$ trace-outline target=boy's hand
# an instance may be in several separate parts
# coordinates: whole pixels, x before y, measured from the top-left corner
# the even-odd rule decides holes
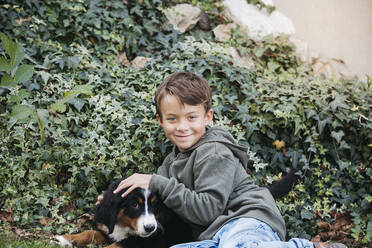
[[[141,188],[148,189],[149,185],[152,175],[144,174],[133,174],[133,175],[129,177],[124,180],[122,180],[118,186],[114,191],[115,194],[126,188],[128,188],[126,192],[123,194],[122,195],[123,198],[136,188],[140,187]]]

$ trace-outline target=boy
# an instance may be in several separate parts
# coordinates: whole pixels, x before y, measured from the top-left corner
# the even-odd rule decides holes
[[[307,240],[294,238],[287,242],[283,241],[286,233],[284,220],[276,206],[274,199],[266,188],[256,186],[249,178],[244,168],[248,162],[247,149],[239,145],[228,132],[220,128],[205,128],[213,120],[213,111],[211,107],[211,90],[205,79],[189,72],[178,72],[167,77],[157,90],[155,97],[158,124],[163,128],[168,139],[175,145],[172,152],[165,159],[157,174],[152,175],[140,174],[135,174],[122,181],[114,193],[126,188],[130,188],[123,194],[123,198],[136,187],[146,188],[158,193],[165,204],[191,225],[194,237],[201,241],[173,246],[174,248],[219,247],[227,248],[244,247],[327,247],[323,244],[314,244]],[[328,247],[346,247],[341,244],[333,244]]]

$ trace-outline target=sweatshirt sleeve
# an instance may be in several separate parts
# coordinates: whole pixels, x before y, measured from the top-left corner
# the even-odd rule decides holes
[[[183,184],[179,182],[174,178],[168,178],[161,175],[153,175],[149,185],[151,191],[157,191],[160,195],[165,205],[190,222],[198,225],[207,226],[223,213],[232,190],[237,161],[233,160],[232,157],[215,153],[208,156],[199,162],[195,163],[193,172],[194,174],[194,190],[189,189]]]

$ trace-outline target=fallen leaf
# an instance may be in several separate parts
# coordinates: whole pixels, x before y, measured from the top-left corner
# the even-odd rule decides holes
[[[13,216],[13,212],[11,208],[9,206],[6,210],[1,213],[0,214],[0,219],[4,222],[12,222],[14,221]]]
[[[52,222],[52,218],[46,217],[43,218],[39,220],[39,221],[41,225],[46,226],[50,226],[48,225]]]

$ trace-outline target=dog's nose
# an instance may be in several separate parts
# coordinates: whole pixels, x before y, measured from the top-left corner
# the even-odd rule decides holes
[[[151,224],[147,224],[149,225],[145,225],[144,228],[147,233],[149,233],[153,231],[154,231],[155,227],[155,225]]]

